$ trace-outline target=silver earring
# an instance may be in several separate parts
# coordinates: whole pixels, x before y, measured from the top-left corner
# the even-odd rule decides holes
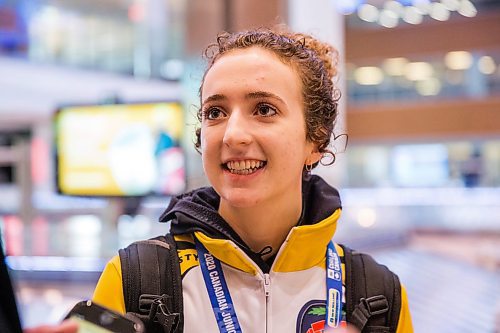
[[[313,165],[311,164],[305,164],[305,169],[307,172],[311,172],[311,171],[313,167]]]

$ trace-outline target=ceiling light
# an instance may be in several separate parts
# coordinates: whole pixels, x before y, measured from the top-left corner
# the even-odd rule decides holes
[[[458,10],[459,13],[464,16],[469,17],[473,17],[477,15],[477,10],[473,3],[468,0],[462,0],[462,1]]]
[[[444,21],[448,20],[450,16],[450,11],[441,3],[439,3],[435,2],[437,3],[432,3],[431,8],[431,10],[429,14],[433,19],[440,21]]]
[[[431,64],[430,64],[426,62],[411,62],[413,63],[408,63],[405,67],[405,76],[408,80],[412,81],[416,81],[428,79],[430,77],[434,74],[434,70]]]
[[[399,17],[396,13],[390,10],[385,9],[381,11],[378,22],[379,22],[379,24],[385,27],[390,28],[396,27],[398,24]]]
[[[413,5],[422,15],[428,15],[431,9],[431,4],[430,0],[414,0]]]
[[[465,51],[452,51],[454,52],[449,52],[445,55],[444,62],[445,60],[445,64],[449,69],[456,70],[465,70],[471,67],[471,66],[473,62],[473,58],[471,54],[469,52]]]
[[[423,17],[421,13],[417,8],[412,6],[409,6],[405,8],[405,9],[402,17],[404,21],[410,24],[419,24],[423,21]]]
[[[360,226],[364,228],[369,228],[373,226],[376,222],[377,217],[376,213],[373,209],[369,208],[363,208],[362,210],[361,208],[357,215],[357,221]]]
[[[441,3],[450,11],[455,11],[459,9],[460,7],[460,1],[458,0],[441,0]]]
[[[405,71],[405,66],[409,63],[408,59],[401,57],[397,58],[389,58],[385,60],[384,61],[382,66],[386,73],[392,76],[400,76],[404,75]]]
[[[356,69],[354,73],[354,77],[357,83],[361,85],[377,85],[382,82],[384,78],[384,74],[380,68],[371,66],[365,67],[360,67]]]
[[[436,78],[428,78],[428,79],[420,81],[415,82],[415,87],[418,93],[423,96],[433,96],[438,95],[441,90],[442,85],[440,81]]]
[[[400,15],[403,13],[404,7],[400,2],[392,0],[391,0],[384,3],[384,9],[386,9],[395,13],[399,16]]]
[[[368,4],[364,4],[359,7],[358,12],[358,16],[363,20],[367,22],[376,22],[379,16],[379,11],[375,6]]]
[[[478,67],[480,72],[486,75],[489,75],[495,73],[496,69],[496,65],[494,60],[492,57],[488,56],[482,56],[478,61]]]

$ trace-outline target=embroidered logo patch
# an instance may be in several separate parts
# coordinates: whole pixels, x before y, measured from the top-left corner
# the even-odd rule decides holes
[[[178,250],[178,254],[181,273],[182,279],[186,274],[186,273],[194,267],[195,267],[199,264],[198,259],[198,255],[195,248],[192,249],[182,249]]]
[[[296,333],[322,333],[325,325],[326,307],[326,302],[323,300],[313,300],[306,303],[302,308],[299,313],[297,318]]]

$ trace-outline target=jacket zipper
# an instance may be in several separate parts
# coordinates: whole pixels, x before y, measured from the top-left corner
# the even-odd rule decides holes
[[[266,332],[271,332],[270,325],[270,311],[269,302],[271,294],[271,281],[269,273],[264,273],[256,264],[255,267],[259,276],[263,277],[263,286],[265,298],[265,310],[266,316],[265,320]],[[251,262],[253,262],[251,258],[241,249],[236,246],[234,248],[238,251]],[[278,256],[282,250],[281,248],[278,252]],[[271,272],[274,266],[274,262],[271,268]]]
[[[266,298],[266,304],[270,295],[270,275],[267,273],[265,273],[264,276],[264,290]]]
[[[263,283],[264,289],[265,298],[266,306],[266,332],[270,332],[269,326],[270,310],[269,302],[271,291],[271,286],[270,284],[271,282],[269,273],[265,273],[263,274],[264,280],[264,285]]]

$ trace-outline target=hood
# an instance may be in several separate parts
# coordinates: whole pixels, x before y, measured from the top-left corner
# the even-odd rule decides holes
[[[171,221],[171,232],[173,235],[188,234],[192,234],[197,231],[201,232],[211,238],[216,239],[220,239],[231,240],[250,256],[261,267],[262,261],[259,254],[252,251],[241,238],[219,214],[218,211],[220,201],[220,197],[212,187],[203,187],[173,198],[165,211],[160,218],[160,222],[166,222]],[[337,210],[342,207],[338,191],[326,183],[321,177],[314,175],[304,175],[302,188],[303,196],[303,204],[302,213],[297,225],[298,226],[315,224],[329,217]]]

